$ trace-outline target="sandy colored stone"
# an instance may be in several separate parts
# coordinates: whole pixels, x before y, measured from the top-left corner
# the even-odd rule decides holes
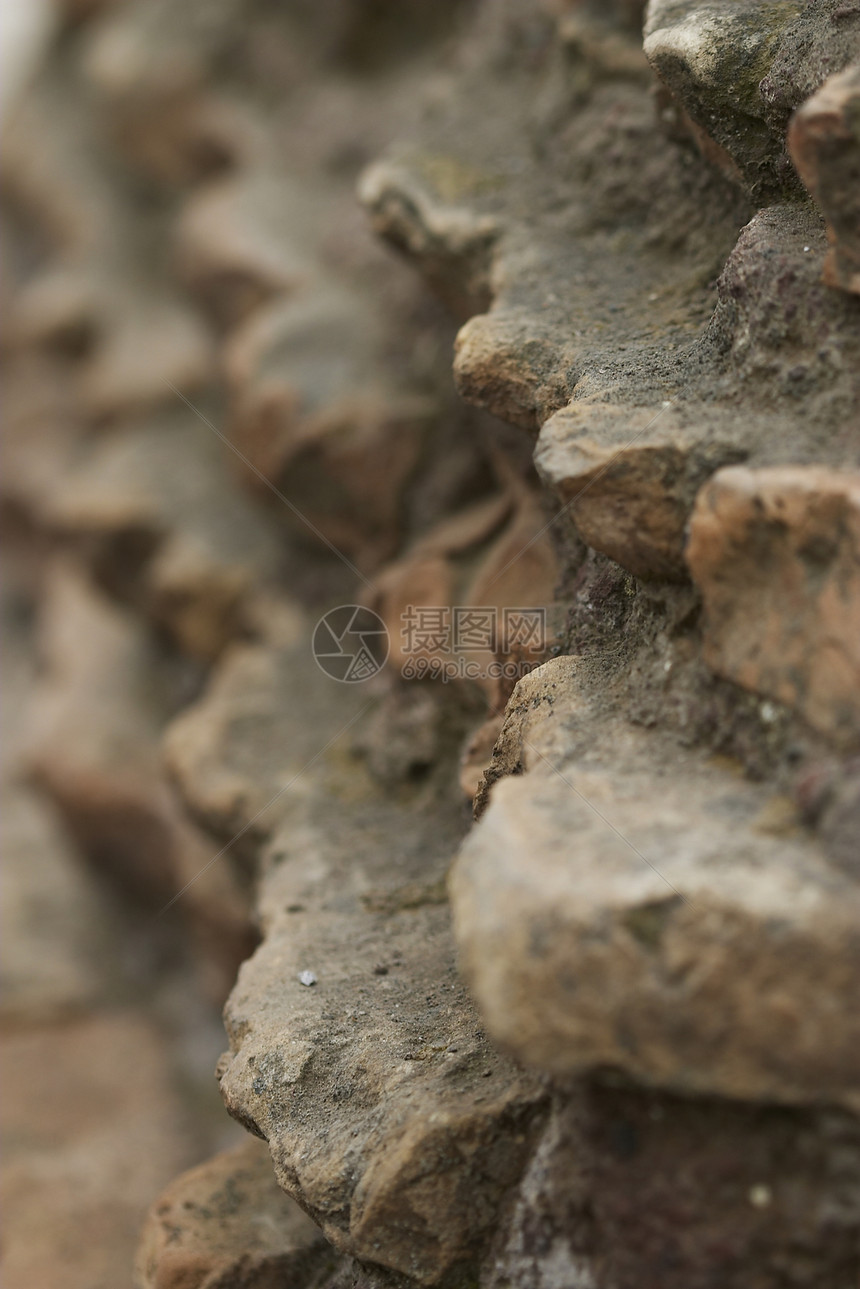
[[[4,1239],[4,1283],[10,1289],[52,1289],[60,1282],[72,1289],[110,1289],[131,1283],[131,1269],[140,1224],[154,1197],[176,1172],[192,1163],[196,1147],[171,1078],[169,1059],[162,1037],[150,1023],[129,1012],[118,1011],[49,1028],[37,1028],[4,1037],[0,1051],[4,1090],[2,1105],[3,1168],[0,1175],[6,1224]]]
[[[283,521],[307,543],[320,542],[315,529],[348,556],[372,568],[394,553],[402,536],[404,494],[416,480],[417,466],[436,427],[438,411],[432,400],[375,376],[385,335],[372,304],[340,282],[321,281],[311,293],[299,293],[257,312],[231,336],[225,362],[234,393],[231,431],[236,445],[291,503],[278,509]]]
[[[266,1146],[252,1139],[229,1151],[221,1153],[174,1180],[153,1204],[143,1229],[137,1255],[135,1282],[139,1289],[263,1289],[310,1284],[334,1257],[315,1224],[278,1187]]]
[[[860,729],[857,688],[860,675],[860,475],[854,472],[839,473],[819,467],[800,466],[756,471],[737,466],[720,471],[700,495],[692,518],[687,558],[705,604],[705,658],[714,669],[750,689],[797,708],[809,723],[844,746],[856,743]]]
[[[16,784],[4,784],[2,792],[4,860],[2,888],[2,945],[0,949],[0,1020],[40,1021],[81,1011],[103,996],[108,988],[103,971],[103,956],[110,937],[110,906],[89,874],[83,869],[44,803],[33,793]]]
[[[483,690],[493,712],[503,707],[517,676],[543,658],[551,645],[553,624],[547,608],[552,602],[559,571],[545,513],[536,495],[520,481],[497,495],[439,522],[400,559],[389,564],[373,583],[366,598],[387,627],[390,643],[389,667],[408,680],[467,681]],[[519,611],[544,613],[544,619],[516,632]],[[470,637],[468,630],[468,609],[477,609],[477,623],[489,624]]]
[[[615,1065],[645,1083],[681,1091],[788,1102],[828,1100],[857,1105],[859,1074],[852,996],[857,967],[858,891],[848,875],[828,863],[821,847],[805,836],[792,809],[775,811],[772,791],[729,775],[700,755],[672,756],[671,743],[657,743],[630,726],[602,729],[585,695],[576,713],[577,672],[561,658],[533,673],[515,692],[509,724],[496,747],[497,773],[508,775],[494,785],[489,807],[463,846],[450,880],[460,959],[493,1038],[527,1064],[560,1076]],[[553,679],[562,701],[567,718],[556,709]]]
[[[192,2],[179,12],[157,0],[150,5],[115,5],[87,35],[81,61],[88,91],[97,98],[119,151],[131,159],[138,168],[167,186],[194,182],[235,162],[243,152],[244,134],[241,122],[211,95],[209,81],[215,61],[236,36],[236,23],[241,21],[242,0],[218,0],[204,10]]]
[[[74,403],[74,381],[63,366],[42,354],[30,353],[5,364],[4,379],[5,390],[2,443],[0,447],[2,501],[8,512],[24,521],[32,531],[45,526],[45,507],[74,464],[80,451],[84,428],[80,414]]]
[[[860,109],[860,63],[855,65],[827,80],[816,93],[799,108],[792,118],[789,134],[789,143],[794,163],[801,177],[825,215],[831,247],[824,270],[827,283],[860,294],[860,206],[857,196],[860,177],[860,128],[857,123]]]
[[[494,784],[509,775],[521,775],[542,756],[559,759],[564,753],[568,736],[582,703],[577,690],[578,659],[563,655],[550,660],[520,680],[514,689],[496,726],[496,734],[474,797],[475,818],[479,817],[487,807]]]
[[[543,427],[534,456],[542,477],[555,491],[582,539],[590,546],[604,552],[639,577],[682,580],[688,575],[683,556],[688,516],[699,487],[716,466],[746,455],[741,436],[726,427],[721,436],[701,436],[684,423],[683,413],[666,401],[658,408],[614,407],[581,399],[558,411]]]
[[[372,705],[360,685],[343,686],[322,674],[308,651],[307,637],[285,650],[238,650],[224,660],[206,697],[169,732],[167,751],[191,807],[226,835],[246,829],[239,841],[270,839],[259,861],[258,909],[264,943],[243,966],[225,1013],[231,1048],[218,1067],[227,1108],[242,1124],[268,1141],[280,1184],[309,1212],[338,1251],[428,1283],[476,1263],[503,1196],[516,1181],[541,1104],[540,1090],[488,1047],[454,967],[444,886],[446,864],[465,823],[454,783],[431,780],[403,784],[396,796],[384,794],[350,746]]]

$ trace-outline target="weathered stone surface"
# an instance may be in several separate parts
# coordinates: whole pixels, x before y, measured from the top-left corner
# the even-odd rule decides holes
[[[633,65],[619,69],[611,86],[586,78],[578,90],[575,133],[558,124],[570,107],[554,100],[544,65],[540,122],[531,125],[543,138],[540,164],[498,92],[488,42],[473,66],[484,91],[480,130],[463,129],[478,111],[466,86],[422,125],[422,147],[394,149],[366,173],[360,190],[378,230],[413,259],[447,299],[459,286],[462,311],[481,310],[459,330],[453,367],[461,394],[513,424],[540,433],[536,461],[546,481],[554,487],[581,537],[643,578],[684,580],[684,531],[697,490],[715,469],[744,459],[757,464],[817,460],[840,466],[855,456],[852,410],[856,405],[860,323],[855,307],[819,283],[827,246],[818,213],[800,204],[767,207],[751,220],[741,201],[734,204],[715,178],[692,194],[689,154],[653,131],[645,134],[645,89]],[[750,44],[769,48],[773,65],[766,116],[784,91],[778,150],[789,113],[815,85],[788,84],[798,68],[790,50],[815,50],[813,80],[850,52],[854,24],[806,9],[792,27],[783,13],[771,15],[779,38],[755,30],[755,6],[736,7],[724,23],[708,9],[700,22],[720,26],[719,40],[707,57],[717,61],[737,49],[733,24],[751,32]],[[634,215],[644,169],[658,199]],[[700,21],[692,6],[674,5],[670,16],[685,28]],[[626,37],[597,27],[592,33],[595,49]],[[579,76],[584,58],[581,38],[570,51],[570,73]],[[617,127],[609,140],[604,132],[609,94]],[[484,229],[484,241],[464,239],[463,228]],[[703,205],[711,214],[709,237],[700,223]]]
[[[589,1289],[610,1284],[617,1289],[641,1289],[644,1267],[656,1267],[660,1289],[749,1289],[750,1282],[769,1287],[850,1289],[858,1272],[856,1179],[860,1162],[857,1119],[831,1110],[791,1111],[702,1098],[674,1097],[608,1079],[582,1087],[569,1087],[557,1098],[549,1122],[526,1171],[517,1199],[507,1214],[481,1280],[493,1289]]]
[[[0,1052],[4,1091],[2,1102],[3,1167],[0,1177],[6,1224],[4,1239],[4,1283],[10,1289],[51,1289],[60,1281],[72,1289],[129,1284],[137,1232],[152,1198],[177,1171],[191,1164],[196,1147],[171,1079],[168,1054],[157,1028],[130,1012],[120,1011],[51,1028],[38,1028],[4,1036]]]
[[[638,63],[618,69],[606,81],[594,73],[606,45],[637,47],[628,34],[591,23],[591,42],[571,39],[564,75],[550,76],[552,41],[541,17],[527,10],[510,21],[537,50],[530,66],[503,64],[501,51],[512,30],[487,14],[476,35],[469,75],[422,125],[421,143],[392,150],[363,177],[361,191],[377,230],[414,258],[433,284],[438,283],[441,259],[454,266],[466,309],[477,313],[460,329],[455,354],[455,377],[463,395],[508,421],[534,432],[576,393],[630,383],[656,400],[676,386],[681,357],[707,317],[712,301],[701,283],[713,275],[743,216],[723,190],[709,193],[712,216],[710,238],[704,240],[684,161],[651,129],[648,90]],[[528,121],[510,110],[518,95],[538,100]],[[660,193],[656,204],[640,206],[644,173],[649,191]],[[534,133],[542,134],[540,163],[534,155]],[[565,125],[573,97],[575,127]],[[648,256],[640,253],[639,235],[648,239]],[[608,112],[616,124],[610,140],[606,125]],[[483,233],[464,241],[464,227]],[[466,120],[480,122],[474,131],[462,127]]]
[[[702,756],[673,754],[672,747],[616,721],[601,730],[586,694],[576,711],[577,663],[560,659],[521,681],[496,750],[509,777],[495,784],[486,814],[464,844],[450,880],[462,963],[493,1037],[525,1063],[561,1076],[612,1064],[646,1082],[676,1090],[790,1102],[827,1099],[857,1106],[860,1083],[852,997],[857,966],[860,893],[848,875],[830,866],[818,846],[802,834],[797,813],[767,790],[726,774]]]
[[[584,542],[614,558],[637,576],[682,581],[688,573],[683,558],[687,519],[697,490],[718,464],[745,457],[749,438],[727,425],[721,434],[704,436],[687,423],[684,409],[666,402],[658,409],[614,406],[582,399],[560,410],[543,426],[534,458],[544,480],[554,488]]]
[[[841,466],[857,458],[856,422],[852,414],[858,397],[858,354],[860,350],[860,311],[855,300],[829,288],[820,280],[826,257],[826,238],[821,217],[808,206],[778,204],[759,211],[743,229],[720,277],[717,306],[709,326],[709,338],[721,356],[721,369],[710,391],[706,385],[701,394],[726,400],[722,414],[744,408],[744,415],[780,412],[785,429],[778,435],[772,418],[755,446],[764,463],[813,461]]]
[[[704,650],[706,661],[720,673],[751,689],[798,709],[811,724],[841,744],[857,744],[860,729],[860,474],[807,466],[754,471],[739,466],[720,471],[701,493],[691,521],[688,562],[705,604]]]
[[[225,1014],[232,1049],[220,1065],[221,1088],[230,1112],[269,1143],[280,1183],[311,1214],[337,1249],[430,1284],[456,1269],[475,1265],[504,1193],[515,1183],[541,1104],[541,1091],[489,1048],[455,972],[444,891],[444,867],[464,822],[455,792],[440,800],[438,786],[412,787],[400,804],[386,799],[362,767],[339,750],[348,727],[368,706],[366,697],[339,686],[316,670],[304,642],[288,651],[247,650],[226,660],[208,696],[172,729],[167,752],[193,808],[223,830],[250,827],[271,839],[263,864],[258,900],[264,942],[243,968]],[[308,987],[298,977],[308,970],[316,979]]]
[[[696,0],[650,0],[646,13],[644,50],[651,64],[682,105],[706,156],[743,183],[757,200],[793,188],[796,183],[784,142],[789,116],[832,72],[840,70],[860,51],[860,28],[855,11],[835,0],[812,3],[796,0],[770,6],[766,11],[754,0],[700,3]]]
[[[825,81],[818,91],[799,108],[792,118],[789,135],[792,158],[801,177],[826,217],[831,248],[824,266],[825,280],[831,285],[860,294],[860,158],[860,63]]]
[[[91,858],[136,879],[149,908],[182,894],[146,945],[187,925],[224,978],[250,946],[241,887],[255,890],[263,935],[227,1006],[230,1049],[218,1069],[234,1117],[266,1138],[280,1181],[343,1252],[327,1288],[402,1289],[405,1282],[557,1289],[849,1289],[857,1274],[857,1120],[806,1102],[856,1104],[857,765],[836,746],[833,689],[807,720],[773,695],[714,675],[702,658],[713,631],[683,558],[691,509],[713,472],[742,460],[750,473],[855,465],[860,329],[856,296],[822,285],[826,230],[792,175],[783,144],[787,118],[849,56],[858,30],[850,5],[652,5],[668,22],[725,20],[696,59],[740,73],[682,109],[655,85],[641,46],[641,3],[484,0],[477,4],[261,4],[256,0],[136,0],[71,17],[34,89],[32,112],[3,162],[16,250],[9,354],[62,365],[67,383],[17,421],[15,446],[34,436],[3,496],[39,537],[29,565],[40,588],[48,528],[99,584],[63,598],[49,575],[47,630],[40,773]],[[378,596],[397,641],[406,604],[549,605],[558,585],[561,658],[522,682],[502,721],[509,681],[477,689],[408,683],[390,672],[352,688],[326,679],[309,654],[313,623],[330,605]],[[463,759],[460,786],[484,813],[459,866],[475,901],[463,954],[494,1032],[538,1071],[524,1074],[495,1052],[455,973],[443,879],[467,823],[453,761],[489,708]],[[247,507],[193,439],[222,450],[203,423],[130,418],[203,380],[216,353],[230,412],[209,388],[200,408],[252,463]],[[168,1239],[185,1191],[149,1230],[173,1278],[257,1275],[241,1256]],[[374,225],[414,263],[463,324],[454,355],[459,389],[484,411],[459,410],[450,388],[452,330],[407,268],[374,246],[351,196],[356,175],[378,154],[361,187]],[[566,515],[539,500],[523,447],[487,411],[539,437],[538,460]],[[186,809],[218,838],[210,846],[183,816],[163,777],[158,739],[175,712],[165,754]],[[852,582],[846,528],[825,572],[826,598]],[[250,518],[262,499],[292,518],[275,545]],[[198,1022],[162,996],[184,1045]],[[761,545],[779,560],[792,541],[775,525]],[[67,1015],[88,993],[75,978],[60,1004]],[[177,279],[203,304],[201,320],[176,293]],[[198,1216],[220,1187],[204,1171]],[[690,148],[690,125],[717,170]]]
[[[0,496],[6,514],[25,524],[33,537],[45,524],[45,507],[64,477],[73,466],[79,453],[85,426],[74,403],[74,382],[63,368],[43,355],[31,353],[4,364],[5,391],[2,442],[0,446],[1,479]]]
[[[110,934],[108,927],[109,908],[93,880],[80,869],[56,823],[46,813],[39,799],[16,784],[3,785],[2,797],[4,822],[4,863],[2,917],[2,951],[0,955],[0,1020],[18,1022],[50,1019],[81,1011],[105,993],[100,961]]]
[[[313,289],[277,298],[230,334],[225,361],[232,394],[231,435],[241,451],[288,499],[278,513],[305,542],[319,541],[318,533],[369,572],[395,553],[416,518],[440,494],[456,502],[481,479],[475,449],[460,433],[464,412],[452,408],[448,389],[444,399],[429,397],[419,371],[392,371],[379,378],[380,356],[403,344],[385,323],[378,302],[345,281],[327,275],[312,281]],[[302,498],[298,514],[293,507],[296,496]]]
[[[487,806],[493,786],[500,778],[521,774],[534,763],[535,757],[561,758],[564,754],[571,727],[583,705],[576,686],[576,661],[567,656],[550,660],[518,682],[507,704],[485,763],[486,768],[479,782],[474,800],[475,816],[479,817]]]
[[[136,1261],[136,1285],[141,1289],[264,1289],[280,1285],[301,1286],[315,1282],[335,1257],[316,1226],[277,1186],[268,1152],[259,1141],[250,1140],[230,1151],[218,1155],[174,1180],[153,1205],[143,1229]]]

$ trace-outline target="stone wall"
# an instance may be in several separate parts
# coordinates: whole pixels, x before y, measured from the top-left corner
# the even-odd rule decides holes
[[[31,813],[14,835],[5,1040],[28,1133],[9,1155],[9,1287],[131,1282],[132,1238],[143,1202],[153,1201],[136,1253],[136,1289],[416,1289],[855,1289],[860,1257],[860,7],[835,0],[433,0],[58,0],[35,9],[5,125],[2,167],[6,403],[2,500],[10,567],[5,622],[16,653],[12,809]],[[225,1110],[255,1138],[205,1160],[227,1138],[172,1083],[181,1040],[223,1002],[228,1045],[216,1071]],[[68,1107],[67,1163],[55,1167],[25,1070],[57,1062],[48,1098]],[[116,1008],[117,926],[120,940],[161,947],[141,977],[145,997]],[[87,1126],[86,1102],[136,1095],[148,1106],[101,1136]],[[164,1055],[164,997],[182,996]],[[75,1179],[81,1159],[93,1194],[82,1208]]]

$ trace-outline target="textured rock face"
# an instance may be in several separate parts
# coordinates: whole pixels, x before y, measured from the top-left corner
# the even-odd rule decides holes
[[[832,0],[812,4],[797,0],[763,6],[753,0],[699,3],[694,0],[651,0],[646,11],[644,49],[649,61],[688,114],[705,153],[744,183],[757,200],[796,185],[786,150],[785,133],[790,113],[807,99],[832,72],[840,70],[860,49],[860,24],[854,9]]]
[[[715,1283],[742,1289],[752,1283],[850,1286],[856,1270],[854,1193],[858,1164],[856,1119],[830,1111],[811,1111],[796,1115],[737,1102],[678,1098],[620,1084],[606,1083],[560,1097],[524,1178],[517,1203],[507,1215],[486,1274],[486,1283],[498,1289],[513,1283],[532,1289],[570,1289],[606,1283],[632,1289],[642,1284],[642,1266],[655,1267],[662,1289],[706,1289]],[[829,1225],[826,1247],[820,1243],[820,1223]]]
[[[136,1283],[142,1289],[252,1289],[294,1283],[305,1283],[333,1262],[332,1254],[314,1223],[282,1193],[273,1176],[268,1153],[259,1142],[249,1141],[216,1157],[176,1179],[159,1198],[150,1213],[141,1236],[136,1265]]]
[[[747,687],[800,710],[811,723],[843,745],[857,745],[860,730],[860,474],[805,467],[753,471],[738,467],[720,471],[701,492],[692,518],[687,556],[691,571],[702,592],[705,612],[704,645],[706,659],[714,669]]]
[[[495,787],[492,803],[458,858],[452,886],[463,965],[494,1038],[528,1065],[565,1075],[609,1064],[630,1071],[637,1079],[678,1090],[777,1101],[829,1099],[856,1105],[859,1087],[858,1037],[849,1018],[857,971],[858,894],[854,882],[793,836],[791,823],[769,822],[767,799],[728,781],[716,792],[710,767],[678,769],[654,802],[652,776],[625,766],[623,786],[591,759],[587,765],[566,764],[556,777],[509,779]]]
[[[12,753],[2,772],[9,841],[0,1033],[26,1128],[6,1145],[12,1286],[127,1283],[136,1223],[150,1205],[135,1270],[139,1287],[276,1289],[854,1289],[860,1270],[860,1051],[856,999],[860,946],[860,583],[857,82],[860,12],[852,2],[444,0],[440,3],[66,0],[32,45],[30,86],[11,107],[0,169],[9,400],[0,501],[16,564],[0,627],[16,637]],[[223,999],[228,1050],[216,1061],[206,999]],[[381,648],[376,655],[339,631],[355,608]],[[218,1106],[217,1128],[198,1114],[200,1059]],[[255,1139],[163,1184],[224,1144],[223,1126]],[[510,625],[526,611],[541,619],[531,636]]]
[[[338,1250],[431,1284],[473,1262],[491,1231],[497,1206],[517,1177],[541,1112],[542,1091],[489,1047],[455,970],[443,882],[447,860],[463,825],[456,792],[444,807],[434,794],[408,798],[399,807],[383,798],[371,779],[345,756],[343,734],[368,705],[355,694],[345,700],[302,649],[237,656],[229,676],[171,732],[171,758],[189,799],[227,831],[252,825],[269,837],[257,901],[265,942],[243,968],[224,1015],[232,1047],[219,1066],[222,1093],[233,1116],[268,1141],[280,1182],[315,1219]],[[292,763],[281,782],[261,782],[251,751],[263,766],[297,736]],[[326,754],[308,763],[321,738]]]
[[[860,110],[860,65],[855,65],[826,81],[818,92],[800,106],[792,119],[789,139],[793,160],[801,177],[821,208],[828,222],[828,235],[832,245],[825,267],[825,278],[829,284],[860,294],[860,210],[858,206],[858,175],[860,171],[860,128],[857,123]]]

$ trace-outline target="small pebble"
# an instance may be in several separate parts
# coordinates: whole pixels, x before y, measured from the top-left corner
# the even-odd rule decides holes
[[[299,972],[297,978],[302,985],[309,986],[314,986],[317,982],[317,976],[312,970],[304,970]]]
[[[770,1187],[762,1184],[751,1187],[748,1196],[750,1204],[757,1208],[764,1208],[770,1205],[772,1197],[772,1193]]]

